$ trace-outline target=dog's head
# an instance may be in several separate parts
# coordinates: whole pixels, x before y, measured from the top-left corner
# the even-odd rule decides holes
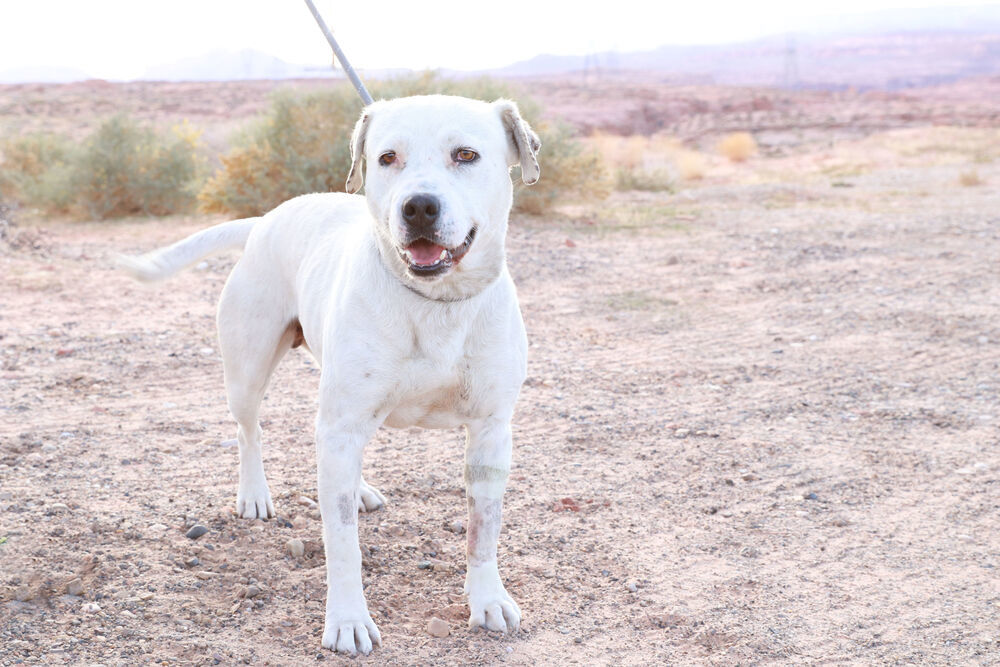
[[[539,168],[536,156],[540,140],[521,117],[515,103],[504,99],[489,103],[458,97],[433,95],[380,101],[366,107],[354,130],[351,143],[352,165],[346,186],[347,192],[356,193],[364,183],[367,202],[376,225],[377,236],[385,263],[401,280],[427,297],[446,300],[464,298],[480,291],[500,274],[504,259],[504,239],[512,198],[511,167],[520,164],[524,183],[531,185],[539,179]]]

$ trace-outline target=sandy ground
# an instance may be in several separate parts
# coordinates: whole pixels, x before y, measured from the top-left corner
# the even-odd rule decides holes
[[[587,214],[513,221],[508,247],[531,343],[529,376],[515,417],[515,466],[506,499],[500,566],[524,613],[523,630],[512,638],[467,630],[462,592],[465,539],[447,526],[464,518],[460,432],[383,431],[367,450],[365,476],[388,496],[389,505],[359,521],[367,599],[386,643],[362,664],[1000,664],[1000,217],[1000,163],[977,165],[985,186],[959,187],[960,166],[900,167],[828,180],[700,186],[677,193],[619,195]],[[112,270],[111,252],[145,250],[211,223],[210,219],[21,225],[20,248],[0,251],[0,382],[0,664],[298,664],[348,661],[320,649],[325,590],[311,438],[318,368],[298,349],[285,360],[264,403],[265,461],[280,518],[265,523],[235,519],[236,462],[213,323],[214,305],[233,257],[215,258],[163,285],[146,289]],[[425,629],[431,615],[449,621],[452,635],[435,639]],[[306,542],[305,557],[292,558],[284,546],[293,536]],[[183,534],[196,521],[210,528],[198,541]]]

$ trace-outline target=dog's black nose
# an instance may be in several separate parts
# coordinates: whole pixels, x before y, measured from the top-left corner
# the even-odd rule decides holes
[[[406,199],[402,206],[402,216],[407,225],[415,232],[429,231],[436,223],[440,212],[440,203],[437,197],[427,194],[415,194]]]

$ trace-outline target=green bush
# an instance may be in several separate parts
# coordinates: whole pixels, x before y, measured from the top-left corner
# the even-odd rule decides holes
[[[6,141],[2,146],[3,159],[0,163],[0,197],[57,212],[65,212],[73,198],[69,182],[71,171],[70,164],[75,148],[67,138],[52,134],[36,133]]]
[[[350,166],[349,137],[363,105],[349,84],[343,83],[328,90],[295,96],[286,94],[276,96],[267,115],[235,139],[233,151],[222,157],[222,166],[197,195],[203,210],[246,216],[258,215],[296,195],[321,191],[342,191]],[[378,100],[421,94],[452,94],[490,101],[502,97],[517,99],[523,115],[540,135],[542,146],[539,158],[543,174],[539,183],[530,188],[517,187],[515,199],[515,209],[538,214],[561,196],[602,197],[609,193],[611,181],[596,152],[584,148],[568,127],[541,121],[538,105],[514,91],[506,84],[487,78],[448,80],[426,73],[422,75],[372,82],[371,93]],[[519,184],[519,173],[512,175]]]
[[[140,127],[125,116],[116,116],[107,121],[84,143],[71,178],[77,189],[76,201],[94,218],[101,219],[137,214],[162,215],[189,210],[194,202],[193,182],[198,170],[195,148],[196,135],[163,137],[149,129]]]
[[[140,126],[125,116],[115,116],[104,123],[78,147],[65,138],[54,135],[32,135],[5,142],[2,147],[3,161],[0,165],[0,192],[3,196],[49,213],[66,213],[100,219],[138,214],[163,215],[190,210],[195,202],[200,161],[197,154],[197,134],[186,127],[176,128],[172,135],[162,135]]]

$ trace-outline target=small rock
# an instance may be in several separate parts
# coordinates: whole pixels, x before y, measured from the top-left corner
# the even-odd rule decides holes
[[[637,583],[633,582],[629,582],[627,585],[627,589],[632,593],[636,593],[638,589]]]
[[[48,506],[48,512],[59,512],[68,511],[69,507],[63,503],[53,503]]]
[[[191,539],[196,539],[204,535],[208,532],[208,528],[200,524],[196,524],[189,529],[185,534],[185,536]]]
[[[431,562],[427,560],[423,560],[418,563],[417,568],[423,570],[432,568],[431,567]]]
[[[210,267],[207,261],[201,261],[195,265],[195,270],[202,271],[206,270]]]
[[[807,500],[815,500],[819,499],[817,494],[813,492],[811,492],[803,494],[803,498]]]
[[[446,528],[449,531],[456,534],[463,534],[465,531],[465,527],[462,521],[456,520],[447,525]]]
[[[433,616],[427,624],[427,632],[432,636],[439,638],[443,638],[450,635],[450,626],[447,621]]]
[[[14,596],[17,601],[22,602],[26,602],[32,598],[32,594],[30,588],[26,585],[20,585],[16,590]]]
[[[305,506],[309,508],[317,508],[317,502],[306,496],[301,496],[296,499],[296,502],[300,505]]]
[[[295,558],[303,557],[305,548],[301,539],[294,538],[286,541],[286,547],[290,555]]]
[[[81,608],[82,611],[88,613],[95,613],[101,610],[100,606],[95,602],[88,602],[83,604]]]
[[[185,561],[185,565],[190,568],[196,567],[201,564],[200,559],[196,557],[192,557]]]
[[[200,354],[204,356],[209,356],[215,353],[213,348],[206,347],[200,349]]]
[[[245,598],[253,598],[261,594],[261,589],[256,585],[249,585],[246,590]]]
[[[215,578],[221,576],[218,572],[204,571],[204,570],[195,572],[196,578],[203,580],[207,580]]]
[[[690,429],[681,428],[674,431],[674,437],[679,438],[686,438],[690,433]]]
[[[142,592],[137,595],[138,598],[143,601],[147,601],[151,600],[155,595],[151,592],[145,591],[147,592]]]
[[[169,528],[164,524],[160,523],[156,523],[149,526],[148,529],[152,532],[164,532]]]
[[[66,590],[67,594],[77,596],[82,595],[84,588],[82,580],[79,578],[75,578],[66,584]]]

